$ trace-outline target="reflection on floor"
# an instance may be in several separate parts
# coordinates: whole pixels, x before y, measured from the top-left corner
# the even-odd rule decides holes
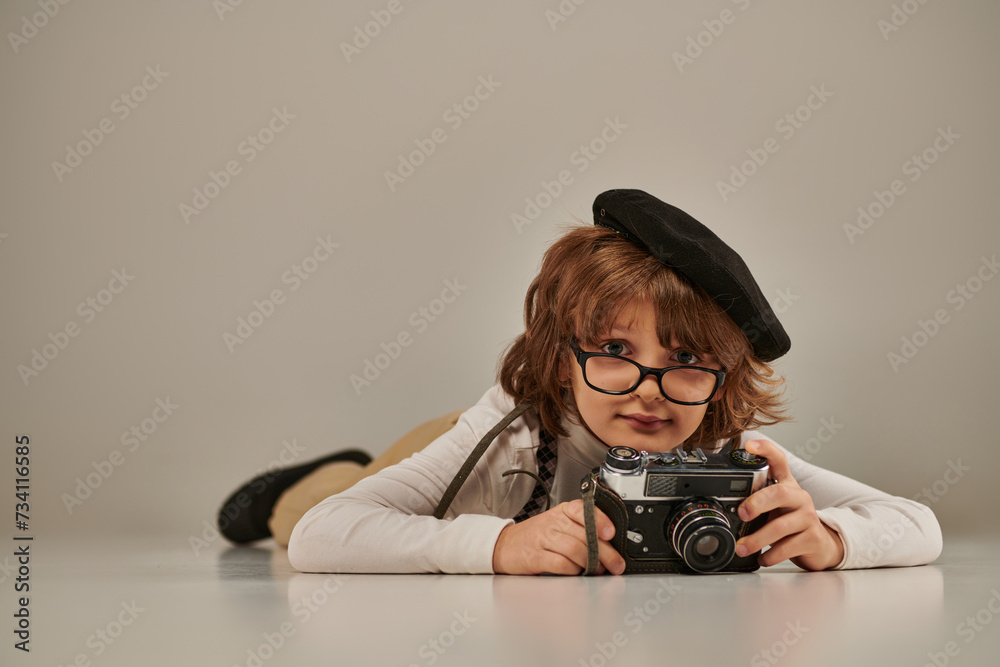
[[[586,666],[663,664],[678,665],[998,665],[1000,641],[1000,562],[997,539],[946,539],[945,552],[936,564],[925,567],[807,574],[788,564],[754,574],[697,576],[680,575],[585,578],[436,575],[324,575],[295,573],[282,550],[268,546],[235,548],[219,542],[192,546],[186,537],[159,537],[145,539],[103,538],[76,540],[37,538],[31,545],[30,655],[15,649],[10,629],[1,653],[3,665],[215,665],[253,667],[281,665],[448,665]],[[9,555],[0,568],[8,627],[16,628],[16,559]]]

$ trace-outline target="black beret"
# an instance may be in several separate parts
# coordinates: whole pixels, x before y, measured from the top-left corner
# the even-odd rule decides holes
[[[609,228],[646,249],[665,265],[672,268],[706,291],[746,334],[757,357],[766,362],[776,360],[790,349],[790,340],[742,258],[710,230],[685,212],[642,191],[631,189],[614,189],[597,195],[593,207],[595,224]]]

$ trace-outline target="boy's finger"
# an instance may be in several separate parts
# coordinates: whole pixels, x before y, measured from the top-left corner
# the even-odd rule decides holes
[[[761,439],[748,441],[744,446],[747,451],[767,459],[769,468],[770,476],[777,481],[780,482],[792,477],[786,458],[782,452],[770,441]]]
[[[623,558],[614,548],[611,544],[605,541],[601,540],[598,546],[598,554],[599,562],[605,570],[615,575],[623,574],[625,567],[625,563]]]
[[[598,536],[598,549],[599,575],[604,570],[616,575],[624,573],[625,563],[622,557],[609,541],[615,535],[615,527],[611,519],[599,509],[595,508],[595,525]],[[568,516],[582,528],[584,527],[584,508],[582,502],[575,501],[567,504],[566,510]],[[582,536],[584,547],[586,546],[585,536]],[[585,558],[581,565],[586,566]]]
[[[601,540],[607,541],[613,538],[615,534],[615,526],[608,516],[599,509],[595,507],[594,511],[595,517],[595,525],[598,537]],[[585,526],[584,511],[583,501],[573,501],[564,504],[564,512],[575,522],[581,526]]]
[[[783,483],[773,484],[757,491],[739,505],[738,512],[740,519],[744,521],[749,521],[759,516],[772,512],[785,513],[793,511],[803,504],[805,493],[793,478],[789,477]]]

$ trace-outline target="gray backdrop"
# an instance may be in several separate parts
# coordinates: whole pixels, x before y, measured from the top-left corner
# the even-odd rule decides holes
[[[348,445],[379,453],[416,423],[475,402],[493,381],[497,358],[521,328],[522,298],[547,244],[573,220],[588,220],[594,195],[613,187],[643,188],[702,219],[745,257],[792,337],[792,351],[780,364],[795,421],[768,431],[777,441],[811,460],[894,493],[923,499],[936,510],[947,533],[996,528],[998,317],[997,72],[1000,7],[994,2],[715,0],[711,2],[349,2],[229,0],[160,3],[17,1],[0,8],[3,91],[0,268],[2,312],[3,503],[13,513],[14,437],[30,435],[31,530],[37,533],[157,533],[208,540],[218,502],[250,475],[278,462],[304,461]]]

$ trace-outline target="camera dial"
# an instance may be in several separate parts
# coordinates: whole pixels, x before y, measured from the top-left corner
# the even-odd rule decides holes
[[[767,463],[767,459],[751,453],[744,449],[739,449],[733,449],[730,453],[730,460],[736,467],[747,469],[759,469],[764,467]]]
[[[662,466],[677,466],[680,462],[678,456],[671,452],[666,452],[662,453],[647,453],[647,457],[650,462],[658,464]]]
[[[616,446],[609,449],[606,456],[606,465],[611,468],[619,471],[630,472],[638,470],[642,463],[642,458],[639,452],[631,447],[623,446]]]

